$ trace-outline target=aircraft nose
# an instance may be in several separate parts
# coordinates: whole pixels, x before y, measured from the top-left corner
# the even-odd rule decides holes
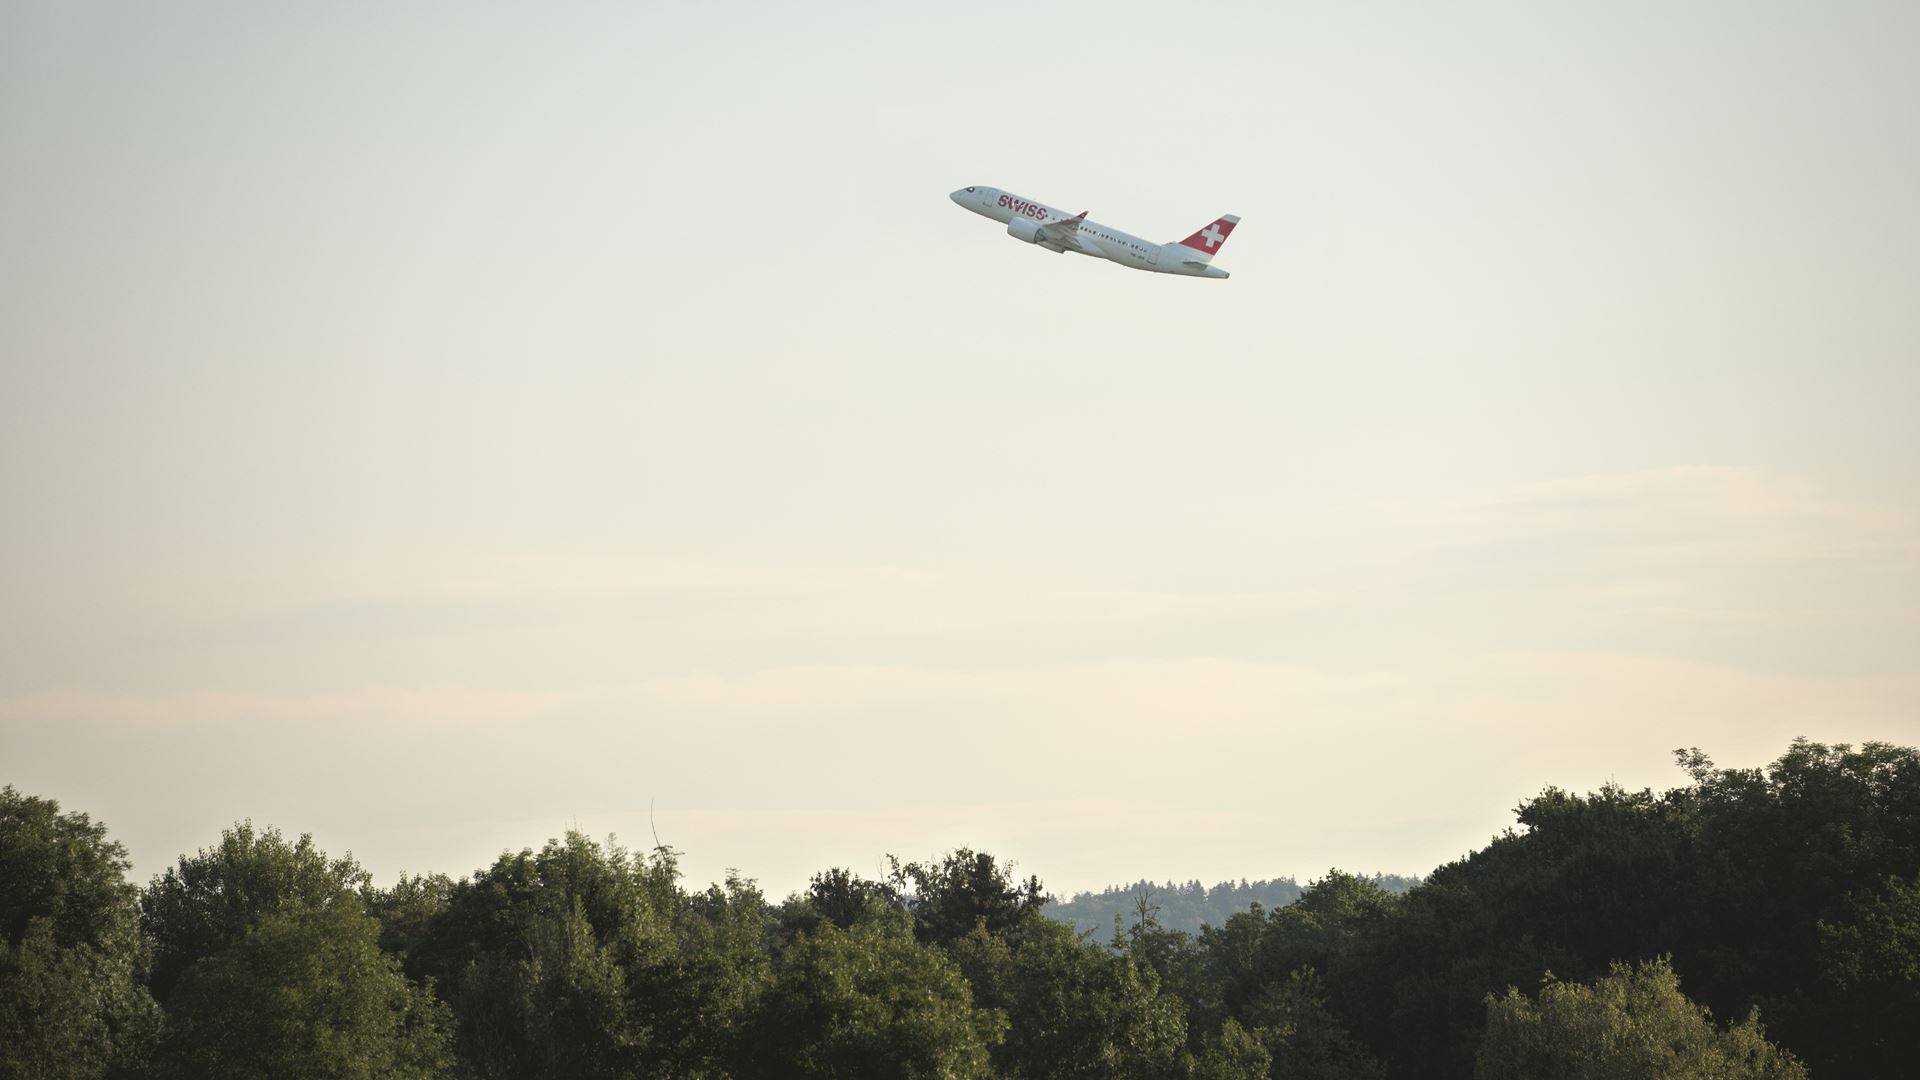
[[[950,193],[950,199],[957,204],[965,205],[965,197],[968,193],[965,188]]]

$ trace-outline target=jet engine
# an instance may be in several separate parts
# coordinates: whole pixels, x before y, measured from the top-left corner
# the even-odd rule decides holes
[[[1040,243],[1042,234],[1042,228],[1040,224],[1030,219],[1015,216],[1008,224],[1007,231],[1010,235],[1027,243],[1034,244]]]

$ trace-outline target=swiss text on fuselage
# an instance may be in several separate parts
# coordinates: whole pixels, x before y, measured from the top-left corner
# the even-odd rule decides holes
[[[1001,194],[998,199],[999,206],[1007,208],[1020,215],[1044,221],[1048,216],[1046,208],[1022,199],[1016,198],[1006,194]]]

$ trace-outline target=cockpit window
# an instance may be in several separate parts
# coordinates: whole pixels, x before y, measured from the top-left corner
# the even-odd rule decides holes
[[[968,192],[973,192],[977,189],[971,186],[964,189]]]

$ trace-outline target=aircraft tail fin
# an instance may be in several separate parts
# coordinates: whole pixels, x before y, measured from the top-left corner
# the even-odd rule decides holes
[[[1239,221],[1238,215],[1222,215],[1209,225],[1178,243],[1192,251],[1191,257],[1205,262],[1222,247]]]

